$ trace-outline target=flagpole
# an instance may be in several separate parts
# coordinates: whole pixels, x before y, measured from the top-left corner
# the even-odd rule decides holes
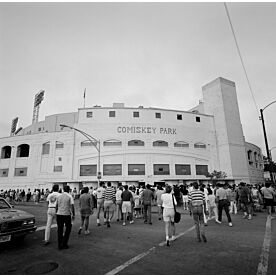
[[[85,107],[85,103],[86,91],[86,87],[84,90],[84,97],[83,95],[84,99],[84,109]]]

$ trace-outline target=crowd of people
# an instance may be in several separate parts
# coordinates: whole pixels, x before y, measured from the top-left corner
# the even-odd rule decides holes
[[[50,192],[49,189],[35,189],[34,188],[33,193],[30,188],[25,191],[25,189],[13,189],[5,190],[1,189],[0,193],[0,197],[1,197],[5,198],[8,202],[12,203],[13,202],[28,202],[32,201],[36,203],[37,204],[42,201],[45,201]]]
[[[167,247],[175,238],[175,224],[174,220],[175,210],[175,206],[183,206],[184,212],[192,216],[195,224],[197,241],[207,242],[204,226],[207,226],[209,220],[214,218],[216,223],[221,224],[223,211],[225,212],[229,227],[233,226],[231,215],[237,215],[240,211],[245,219],[251,220],[257,212],[263,212],[266,208],[268,215],[272,217],[272,213],[275,212],[276,190],[268,182],[264,185],[251,185],[241,182],[238,186],[218,183],[205,185],[195,182],[188,185],[172,186],[169,185],[153,187],[149,184],[138,187],[125,185],[116,187],[112,186],[110,182],[101,182],[98,188],[84,187],[78,192],[76,188],[72,189],[65,185],[62,192],[58,185],[53,185],[52,191],[35,189],[32,194],[29,188],[26,194],[24,190],[13,190],[5,191],[1,190],[1,196],[11,201],[28,201],[33,200],[36,204],[41,200],[46,200],[48,205],[44,244],[48,245],[50,242],[51,225],[56,217],[58,229],[58,249],[64,249],[69,248],[68,242],[75,214],[75,200],[78,199],[79,209],[81,221],[79,227],[78,234],[89,235],[89,218],[95,211],[97,226],[105,225],[110,229],[112,221],[122,222],[122,226],[132,225],[136,219],[143,219],[145,224],[152,225],[152,206],[156,205],[158,212],[158,220],[164,220],[166,241]]]

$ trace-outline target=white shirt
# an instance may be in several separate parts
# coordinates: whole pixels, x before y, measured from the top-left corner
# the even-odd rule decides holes
[[[208,202],[211,207],[216,206],[215,199],[215,195],[214,194],[210,194],[208,197]]]
[[[103,198],[103,194],[105,190],[103,187],[98,187],[96,191],[97,200],[98,199],[102,199]]]
[[[122,200],[121,196],[122,192],[122,190],[118,189],[115,196],[116,197],[116,201],[118,201]]]
[[[171,208],[173,209],[174,207],[173,203],[172,198],[174,198],[175,207],[177,203],[175,197],[170,193],[165,193],[161,195],[161,197],[162,207],[167,208]]]
[[[48,208],[56,207],[57,201],[58,196],[60,196],[60,193],[56,192],[51,192],[53,193],[49,194],[46,200],[48,203]]]
[[[58,196],[57,201],[58,208],[57,213],[57,215],[71,215],[71,205],[74,205],[74,200],[72,196],[68,193],[66,192],[64,192]]]

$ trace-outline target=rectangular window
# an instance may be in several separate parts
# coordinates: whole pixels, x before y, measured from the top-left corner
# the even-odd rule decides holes
[[[115,111],[109,111],[109,117],[115,117]]]
[[[208,173],[208,165],[196,165],[196,175],[207,175]]]
[[[0,169],[0,177],[8,177],[8,175],[9,169]]]
[[[50,144],[48,141],[46,144],[45,142],[42,146],[42,155],[49,154],[50,150]]]
[[[154,164],[154,175],[168,175],[170,174],[169,165],[170,164]]]
[[[103,175],[107,176],[116,175],[122,175],[122,165],[120,164],[104,164],[103,167]]]
[[[62,166],[58,165],[59,166],[54,166],[54,172],[62,172]]]
[[[61,142],[56,141],[56,149],[60,149],[64,148],[64,144]]]
[[[182,120],[182,114],[177,114],[177,120]]]
[[[133,113],[133,117],[138,118],[139,116],[139,112],[135,111]]]
[[[96,176],[97,170],[97,165],[80,165],[80,176]]]
[[[88,118],[92,118],[93,116],[93,112],[91,111],[87,112],[86,113],[86,117]]]
[[[196,122],[200,122],[200,117],[196,116]]]
[[[155,118],[161,119],[161,113],[155,113]]]
[[[38,129],[39,133],[41,131],[41,127],[39,127]]]
[[[145,164],[128,164],[128,175],[145,175]]]
[[[27,176],[27,168],[15,168],[15,172],[14,176]]]
[[[62,161],[62,157],[58,157],[58,161]]]
[[[191,166],[187,164],[177,164],[176,163],[175,168],[176,175],[191,175]]]

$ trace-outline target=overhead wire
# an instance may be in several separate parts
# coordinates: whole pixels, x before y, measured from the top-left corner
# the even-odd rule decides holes
[[[245,66],[241,53],[236,37],[235,33],[231,20],[230,15],[226,4],[224,1],[224,5],[226,12],[230,25],[235,42],[240,59],[242,65],[247,81],[251,94],[254,103],[258,114],[259,114],[259,109],[256,102],[252,87],[250,83],[249,79]]]

